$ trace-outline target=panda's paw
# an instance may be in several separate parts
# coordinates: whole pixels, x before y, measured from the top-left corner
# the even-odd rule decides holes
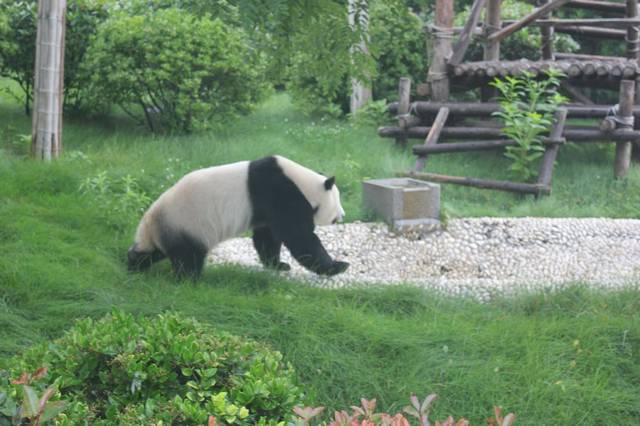
[[[274,269],[278,271],[289,271],[291,270],[291,266],[288,263],[284,262],[278,262],[278,264],[274,266]]]
[[[332,265],[331,266],[327,272],[327,275],[331,276],[339,274],[346,271],[348,268],[350,264],[348,262],[338,261],[333,261]]]

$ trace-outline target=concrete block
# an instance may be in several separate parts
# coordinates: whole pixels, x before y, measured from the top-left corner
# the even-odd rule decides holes
[[[414,229],[420,227],[435,229],[439,225],[440,207],[440,185],[409,178],[393,178],[363,181],[363,206],[373,212],[391,226],[394,230],[402,231],[408,228]]]

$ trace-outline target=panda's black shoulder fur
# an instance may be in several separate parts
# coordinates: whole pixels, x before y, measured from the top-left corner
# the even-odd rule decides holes
[[[251,224],[254,228],[277,222],[286,227],[286,223],[293,218],[298,225],[313,230],[313,221],[314,209],[293,180],[286,176],[276,157],[270,156],[249,163],[248,178],[249,196],[253,211]]]

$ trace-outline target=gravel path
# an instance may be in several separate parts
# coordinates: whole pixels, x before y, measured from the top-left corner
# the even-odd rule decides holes
[[[373,223],[354,223],[316,228],[317,233],[332,256],[352,263],[344,274],[329,278],[319,277],[303,269],[283,249],[283,260],[292,265],[292,271],[283,274],[323,286],[333,288],[355,283],[409,283],[429,288],[448,295],[470,296],[485,301],[496,295],[511,295],[539,290],[554,290],[577,282],[600,288],[613,289],[633,286],[640,289],[640,220],[515,218],[452,219],[446,229],[422,236],[398,236],[388,231],[386,225]],[[209,260],[214,263],[236,263],[257,267],[261,267],[250,238],[238,238],[225,242],[213,250]]]

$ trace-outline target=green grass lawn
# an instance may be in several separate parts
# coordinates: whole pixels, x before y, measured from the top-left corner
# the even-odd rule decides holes
[[[328,290],[285,280],[273,273],[230,267],[207,268],[200,283],[173,282],[167,262],[142,275],[127,275],[124,257],[140,214],[133,211],[119,215],[98,203],[102,198],[82,195],[78,189],[86,179],[104,171],[114,181],[129,173],[151,197],[190,168],[280,153],[326,173],[337,174],[350,220],[366,218],[360,207],[360,179],[385,176],[412,163],[412,157],[391,147],[391,141],[377,138],[373,129],[354,129],[346,124],[303,117],[293,108],[286,95],[277,94],[252,115],[233,122],[223,131],[184,137],[152,137],[122,119],[92,121],[70,117],[64,131],[65,160],[43,165],[0,153],[0,365],[29,345],[61,335],[76,319],[86,316],[99,317],[115,307],[136,313],[179,312],[226,331],[268,342],[292,363],[308,393],[310,403],[342,410],[363,397],[377,397],[381,410],[401,410],[411,394],[439,393],[434,417],[465,416],[475,424],[483,424],[495,403],[518,414],[518,425],[562,424],[581,425],[637,424],[640,411],[640,293],[631,290],[610,294],[592,292],[576,287],[558,294],[541,294],[483,304],[462,300],[450,300],[410,287]],[[563,149],[552,198],[539,202],[509,194],[445,187],[442,197],[453,215],[518,215],[638,217],[640,178],[637,166],[626,184],[611,181],[611,152],[595,147],[588,149]],[[434,171],[500,178],[506,162],[497,154],[433,157],[429,167]],[[7,134],[29,132],[30,124],[19,106],[6,100],[0,104],[0,128]]]

